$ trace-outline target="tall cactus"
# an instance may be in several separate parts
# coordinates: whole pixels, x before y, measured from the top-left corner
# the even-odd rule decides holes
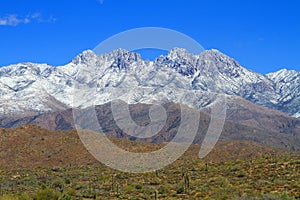
[[[188,173],[186,173],[184,177],[184,183],[185,187],[184,188],[186,193],[189,193],[190,189],[190,178]]]
[[[115,181],[114,174],[112,174],[111,177],[111,190],[113,193],[114,189]]]
[[[155,200],[158,200],[158,192],[159,191],[155,190]]]

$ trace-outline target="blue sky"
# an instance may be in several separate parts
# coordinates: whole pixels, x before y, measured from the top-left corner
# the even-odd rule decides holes
[[[237,60],[246,68],[263,73],[274,71],[283,68],[294,69],[300,71],[300,11],[300,1],[294,0],[243,0],[206,1],[198,0],[144,0],[80,0],[76,1],[58,0],[0,0],[0,66],[27,61],[42,63],[48,63],[52,65],[64,65],[83,50],[92,49],[102,41],[115,34],[129,29],[141,27],[162,27],[172,29],[184,33],[198,41],[206,49],[216,48]]]

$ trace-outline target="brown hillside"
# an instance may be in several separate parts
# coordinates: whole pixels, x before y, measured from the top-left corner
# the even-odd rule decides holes
[[[49,131],[33,125],[28,125],[13,129],[0,129],[0,168],[27,168],[63,166],[77,166],[91,164],[99,164],[99,162],[94,159],[85,148],[78,136],[76,131]],[[254,142],[242,141],[222,141],[217,144],[215,148],[205,159],[214,162],[229,160],[260,157],[260,156],[268,154],[276,154],[279,152],[270,148],[262,146]],[[135,142],[122,139],[111,138],[115,144],[129,151],[136,152],[141,152],[152,151],[160,148],[165,144],[160,144],[160,145],[147,143]],[[200,146],[198,145],[192,145],[186,153],[187,157],[197,158]]]

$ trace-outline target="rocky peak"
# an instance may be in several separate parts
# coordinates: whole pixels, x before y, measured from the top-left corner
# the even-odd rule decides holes
[[[193,57],[193,55],[185,49],[181,48],[175,48],[171,50],[170,50],[168,54],[167,53],[167,58],[169,58],[171,60],[177,60],[182,59],[186,60],[194,58]]]
[[[273,72],[265,75],[268,77],[268,78],[276,82],[279,82],[285,79],[290,79],[294,77],[300,77],[300,73],[294,70],[283,69],[281,70],[280,70],[276,72]]]
[[[71,62],[72,63],[76,65],[81,64],[88,64],[92,62],[90,61],[94,61],[97,60],[97,55],[91,50],[86,50],[84,51],[75,57]]]
[[[121,60],[131,62],[137,62],[142,61],[142,59],[141,55],[135,52],[131,52],[127,50],[123,49],[120,48],[120,49],[115,50],[111,52],[108,54],[111,59],[117,60]]]

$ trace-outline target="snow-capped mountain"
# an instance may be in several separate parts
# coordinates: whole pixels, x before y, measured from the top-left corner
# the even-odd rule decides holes
[[[131,104],[138,103],[152,103],[158,101],[167,101],[186,104],[197,109],[208,107],[215,102],[218,94],[225,94],[229,99],[238,96],[255,103],[261,105],[284,112],[291,116],[300,117],[300,72],[286,70],[264,75],[245,69],[236,61],[217,50],[211,50],[205,51],[198,55],[193,55],[184,49],[175,48],[165,56],[161,56],[153,61],[143,60],[139,54],[121,49],[116,50],[108,54],[97,55],[92,51],[88,50],[75,57],[70,63],[64,66],[54,67],[44,64],[22,63],[0,68],[0,116],[16,114],[53,112],[71,107],[85,108],[94,105],[101,105],[116,99],[121,99]],[[190,92],[192,96],[184,96]]]

